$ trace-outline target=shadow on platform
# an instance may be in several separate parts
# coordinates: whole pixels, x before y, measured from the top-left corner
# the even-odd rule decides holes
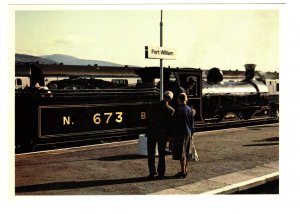
[[[279,143],[263,143],[259,144],[250,144],[242,145],[247,147],[256,146],[268,146],[279,145]],[[265,141],[269,142],[273,141],[277,142],[279,141],[279,137],[270,137],[272,138],[268,138],[254,141],[255,142],[267,142]]]
[[[15,188],[15,194],[19,193],[32,192],[44,191],[57,190],[62,190],[73,189],[86,188],[100,186],[114,185],[128,183],[134,183],[147,182],[156,180],[158,179],[150,179],[146,177],[136,177],[134,178],[128,178],[109,180],[101,180],[85,181],[81,181],[59,182],[40,184],[21,186]],[[175,179],[171,176],[165,176],[164,180],[171,179]]]
[[[143,159],[147,158],[147,156],[136,154],[129,154],[127,155],[118,155],[103,157],[98,158],[97,160],[102,161],[115,161],[128,160],[139,159]]]

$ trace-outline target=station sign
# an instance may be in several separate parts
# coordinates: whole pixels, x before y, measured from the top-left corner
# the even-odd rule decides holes
[[[176,58],[176,53],[175,49],[173,49],[162,47],[155,47],[145,46],[145,58],[154,59],[160,59],[175,60]]]

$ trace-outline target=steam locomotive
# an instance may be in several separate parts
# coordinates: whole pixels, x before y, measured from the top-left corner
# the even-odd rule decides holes
[[[159,88],[160,72],[158,67],[112,67],[86,66],[31,64],[16,64],[15,74],[16,78],[15,103],[15,143],[16,151],[32,150],[39,145],[44,145],[104,139],[114,136],[125,136],[145,132],[148,106],[154,101],[159,100]],[[177,104],[176,96],[184,90],[188,96],[188,103],[196,112],[194,117],[196,123],[218,122],[228,120],[250,119],[255,117],[270,116],[273,111],[270,102],[266,85],[254,79],[255,64],[246,64],[245,80],[237,82],[223,82],[223,72],[217,68],[211,68],[207,74],[207,82],[202,78],[202,69],[188,68],[164,68],[164,90],[172,90],[175,96],[171,103],[175,108]]]

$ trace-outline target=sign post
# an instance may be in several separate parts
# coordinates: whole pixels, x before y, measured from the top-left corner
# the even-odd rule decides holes
[[[163,100],[163,90],[164,92],[163,87],[163,60],[161,57],[160,62],[160,100]],[[160,28],[160,47],[164,46],[163,45],[163,26],[162,17],[163,13],[161,9],[161,13]]]
[[[163,91],[164,93],[163,86],[163,78],[164,80],[163,73],[163,59],[172,60],[172,59],[176,59],[176,52],[174,49],[164,48],[163,47],[163,27],[162,16],[163,14],[161,9],[160,31],[160,47],[155,47],[145,46],[145,58],[154,59],[160,59],[160,100],[163,100]]]

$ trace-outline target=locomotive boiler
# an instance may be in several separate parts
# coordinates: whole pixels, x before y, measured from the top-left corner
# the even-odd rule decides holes
[[[269,99],[268,94],[268,90],[266,86],[263,82],[255,80],[254,76],[255,72],[255,64],[246,64],[245,66],[246,70],[245,75],[245,79],[241,81],[237,82],[223,82],[223,75],[221,70],[217,68],[212,68],[208,73],[207,77],[207,81],[203,83],[202,91],[203,99],[203,115],[204,119],[214,118],[218,121],[222,121],[230,119],[249,119],[258,116],[269,115],[270,113]]]

